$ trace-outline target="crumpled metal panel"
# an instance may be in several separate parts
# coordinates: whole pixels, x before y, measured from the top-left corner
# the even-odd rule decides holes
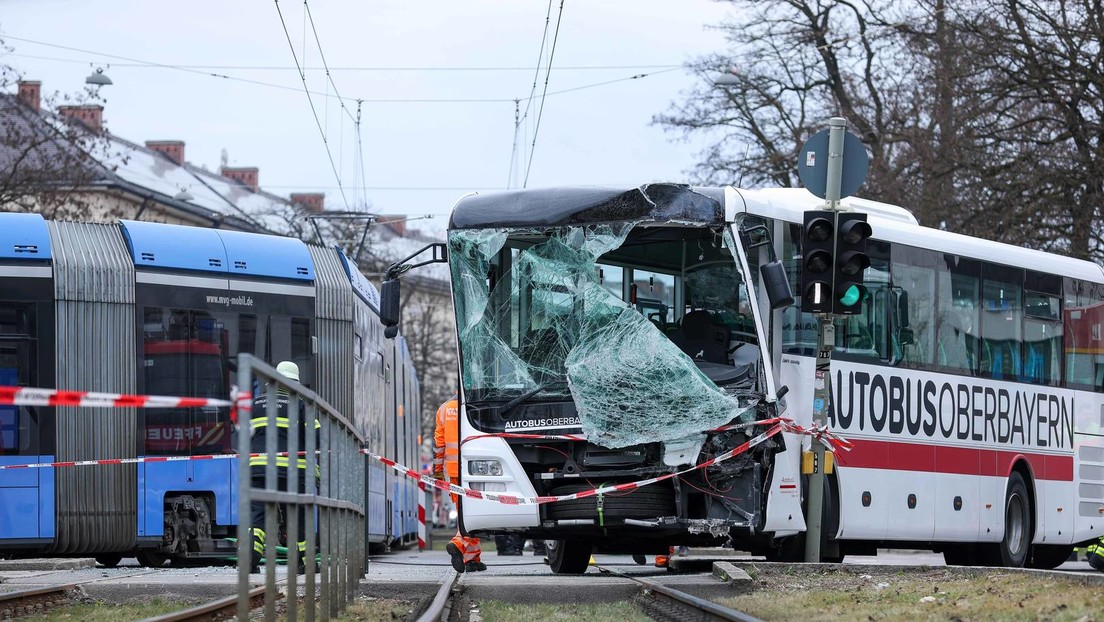
[[[706,224],[724,224],[723,192],[718,189],[696,188],[681,184],[655,183],[628,190],[603,188],[560,188],[540,190],[525,190],[472,195],[461,200],[454,209],[449,229],[470,229],[492,227],[574,225],[620,221],[691,222]]]
[[[125,393],[136,392],[136,314],[134,304],[134,273],[131,258],[118,225],[63,222],[48,222],[54,256],[57,351],[56,359],[57,387],[62,389]],[[135,543],[137,519],[137,466],[132,464],[62,469],[56,470],[56,552],[67,554],[132,550]],[[141,442],[136,409],[103,409],[60,407],[56,409],[57,459],[61,461],[135,457]]]
[[[521,230],[488,229],[451,231],[449,238],[465,389],[507,400],[539,389],[550,392],[565,384],[576,406],[583,431],[593,443],[613,448],[643,443],[700,437],[701,432],[733,421],[754,419],[754,399],[751,392],[729,393],[719,388],[700,371],[697,365],[644,316],[600,284],[596,262],[600,256],[622,245],[635,224],[628,223]],[[490,263],[511,234],[539,241],[519,251],[508,274],[494,275],[495,291],[490,290]],[[508,328],[521,299],[529,300],[527,314],[539,326],[515,337]]]

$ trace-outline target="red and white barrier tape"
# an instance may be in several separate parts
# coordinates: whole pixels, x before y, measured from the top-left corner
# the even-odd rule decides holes
[[[0,386],[0,405],[29,406],[61,406],[111,408],[180,408],[229,407],[234,405],[232,401],[223,399],[136,395],[104,393],[23,387]]]
[[[362,452],[400,473],[441,490],[468,498],[488,500],[510,505],[523,505],[542,504],[582,498],[615,492],[623,492],[632,490],[676,477],[711,466],[745,452],[787,428],[787,423],[783,420],[769,420],[774,425],[766,431],[731,450],[687,469],[653,478],[597,488],[567,495],[555,496],[522,497],[514,495],[481,491],[463,487],[444,480],[439,480],[399,464],[392,460],[362,449]],[[768,424],[767,420],[755,423]]]
[[[28,469],[33,468],[55,468],[85,466],[132,464],[219,460],[238,458],[239,454],[233,453],[231,454],[189,455],[171,456],[154,456],[114,459],[105,459],[74,461],[65,461],[42,463],[0,465],[0,470]],[[267,453],[250,453],[247,457],[266,457]],[[289,452],[277,452],[276,456],[287,457]],[[298,456],[303,456],[306,452],[297,452]]]

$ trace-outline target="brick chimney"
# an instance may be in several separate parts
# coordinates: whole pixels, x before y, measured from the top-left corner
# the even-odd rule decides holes
[[[302,207],[308,211],[314,213],[321,213],[324,209],[324,193],[293,193],[289,196],[291,202]]]
[[[41,81],[18,81],[18,100],[31,108],[36,112],[40,112],[41,92]]]
[[[160,153],[178,165],[184,165],[185,144],[183,141],[171,140],[161,140],[159,141],[146,141],[145,146],[150,149]]]
[[[221,175],[248,187],[255,191],[259,190],[259,169],[256,167],[224,167],[219,170]]]
[[[378,222],[388,227],[400,237],[404,237],[406,232],[406,215],[391,215],[385,217]]]
[[[59,114],[78,121],[94,132],[100,133],[103,128],[103,106],[99,105],[71,105],[67,106],[61,106],[57,109]]]

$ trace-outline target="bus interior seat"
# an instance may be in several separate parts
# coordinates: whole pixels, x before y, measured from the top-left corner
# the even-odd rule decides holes
[[[711,315],[705,310],[696,310],[688,313],[684,316],[679,328],[670,335],[672,341],[685,353],[694,359],[723,364],[729,363],[729,352],[730,334],[728,329],[714,324]]]

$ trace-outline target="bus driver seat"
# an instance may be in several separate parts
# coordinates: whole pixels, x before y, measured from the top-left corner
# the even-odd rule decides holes
[[[685,315],[679,328],[671,335],[671,339],[679,348],[693,359],[722,364],[729,364],[728,355],[730,336],[728,329],[714,324],[711,316],[706,310],[694,310]]]

